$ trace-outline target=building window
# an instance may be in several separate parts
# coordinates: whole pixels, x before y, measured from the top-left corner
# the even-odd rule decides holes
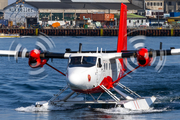
[[[149,2],[147,2],[147,6],[149,6]]]
[[[63,20],[63,14],[61,13],[52,13],[52,21],[56,21]]]
[[[73,13],[64,13],[64,19],[67,20],[74,20],[75,16],[75,14]]]
[[[156,2],[154,2],[154,6],[156,6]]]
[[[143,20],[141,20],[141,23],[143,23]]]
[[[172,5],[172,2],[167,3],[170,5]]]
[[[39,20],[42,20],[42,18],[48,18],[48,20],[51,20],[51,17],[50,13],[40,13],[39,16]]]
[[[131,20],[129,20],[129,23],[131,23]]]
[[[160,6],[162,6],[162,2],[161,1]]]
[[[180,2],[178,2],[178,5],[180,5]]]
[[[158,1],[157,6],[159,6],[160,5]]]
[[[151,7],[153,5],[152,1],[151,3]]]
[[[137,20],[137,23],[139,23],[139,20]]]

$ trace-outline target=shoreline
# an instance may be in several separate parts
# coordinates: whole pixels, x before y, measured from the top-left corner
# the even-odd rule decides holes
[[[0,33],[16,34],[20,34],[20,36],[38,36],[40,32],[41,32],[49,36],[118,36],[118,33],[119,29],[115,28],[111,29],[0,29]],[[180,29],[127,29],[127,35],[130,36],[144,35],[145,36],[180,36]]]

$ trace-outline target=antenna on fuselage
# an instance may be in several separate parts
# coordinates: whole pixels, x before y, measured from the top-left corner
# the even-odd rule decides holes
[[[102,47],[101,49],[101,54],[102,52]]]
[[[82,43],[79,43],[79,53],[83,52],[82,51]]]
[[[97,48],[97,52],[95,53],[98,53],[98,46]]]

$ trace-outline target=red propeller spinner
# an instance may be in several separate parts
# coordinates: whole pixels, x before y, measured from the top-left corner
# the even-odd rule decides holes
[[[138,50],[137,55],[137,59],[138,65],[142,67],[149,66],[150,66],[152,60],[151,59],[153,58],[149,58],[148,49],[144,48],[142,48]]]
[[[28,62],[30,67],[32,68],[43,67],[45,63],[46,64],[47,63],[47,59],[41,59],[40,56],[41,51],[37,49],[35,49],[31,51],[29,55],[29,62]]]

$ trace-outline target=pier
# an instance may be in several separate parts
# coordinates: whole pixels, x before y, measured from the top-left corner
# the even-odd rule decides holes
[[[118,36],[118,30],[117,28],[115,29],[0,29],[0,33],[5,33],[14,34],[12,33],[20,34],[20,36],[38,36],[40,32],[44,33],[49,36]],[[180,36],[180,29],[129,29],[127,30],[128,36],[131,36],[144,35],[147,36]]]

